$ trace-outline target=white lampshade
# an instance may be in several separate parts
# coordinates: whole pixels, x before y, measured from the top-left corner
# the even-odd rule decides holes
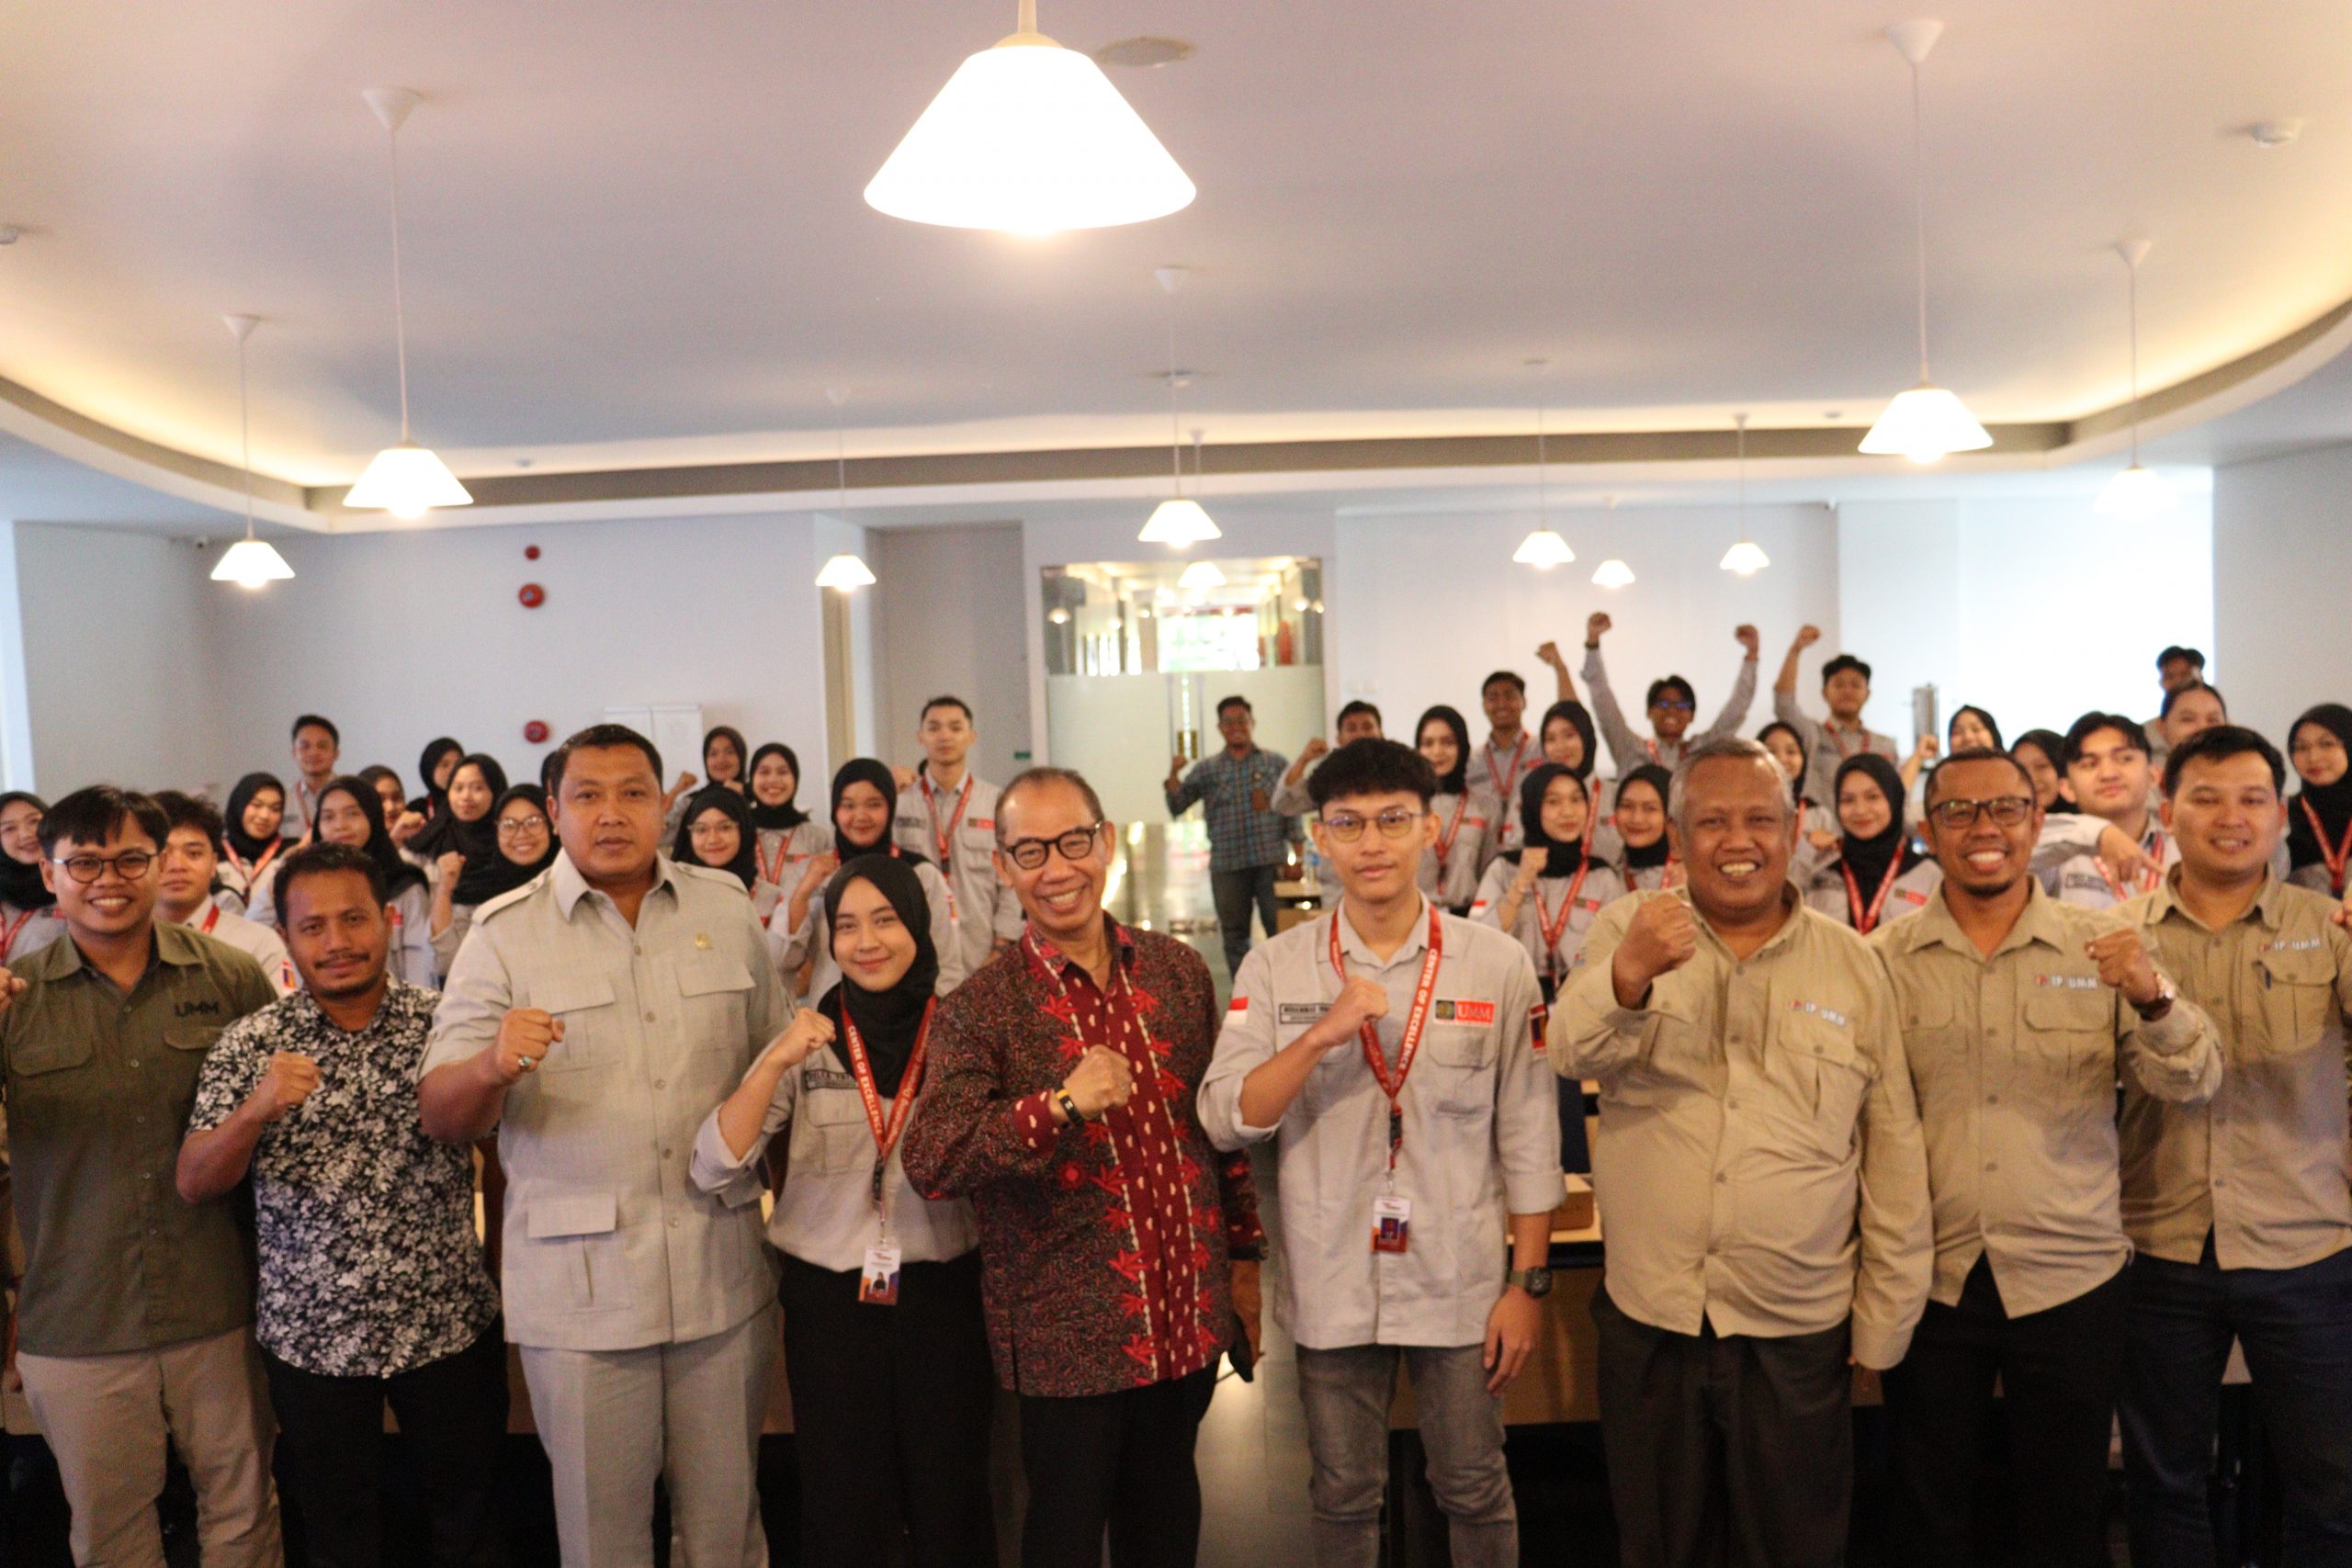
[[[817,586],[846,592],[875,583],[877,579],[859,556],[845,553],[835,555],[827,561],[815,580]]]
[[[1743,539],[1727,550],[1719,564],[1722,569],[1746,577],[1770,566],[1769,557],[1752,541]]]
[[[1992,438],[1955,394],[1945,389],[1925,384],[1903,392],[1894,399],[1860,443],[1859,451],[1871,455],[1903,455],[1917,463],[1931,463],[1951,453],[1982,449],[1992,446]]]
[[[2147,521],[2174,507],[2177,499],[2170,484],[2150,469],[2136,463],[2118,472],[2102,490],[2094,508],[2100,514],[2132,522]]]
[[[291,580],[296,574],[279,552],[267,543],[249,536],[232,545],[209,574],[212,581],[234,582],[248,589],[257,589],[271,581]]]
[[[1178,580],[1181,587],[1189,590],[1204,590],[1224,586],[1228,580],[1214,561],[1201,560],[1193,563],[1186,568]]]
[[[1596,570],[1591,580],[1596,586],[1610,590],[1623,589],[1635,581],[1635,575],[1628,564],[1621,558],[1613,558],[1603,561]]]
[[[1193,202],[1196,188],[1092,59],[1034,31],[1021,31],[966,59],[864,190],[867,203],[886,214],[922,223],[1034,234],[1137,222],[1171,213]]]
[[[352,510],[384,510],[403,520],[414,521],[431,509],[471,504],[472,497],[435,453],[413,442],[404,441],[379,452],[346,493],[343,505]]]
[[[1576,558],[1572,549],[1557,532],[1547,526],[1531,532],[1521,543],[1512,557],[1515,563],[1528,565],[1540,570],[1549,570],[1573,561]]]
[[[1221,537],[1221,531],[1197,502],[1186,497],[1173,497],[1159,503],[1138,536],[1139,542],[1164,544],[1180,550],[1194,543]]]

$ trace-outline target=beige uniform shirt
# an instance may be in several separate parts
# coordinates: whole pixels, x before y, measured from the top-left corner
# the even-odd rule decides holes
[[[1859,930],[1853,909],[1853,890],[1848,886],[1844,867],[1834,850],[1825,863],[1816,863],[1805,875],[1792,863],[1791,881],[1804,890],[1807,905],[1841,924]],[[1877,914],[1879,927],[1928,908],[1941,885],[1944,874],[1936,861],[1923,858],[1896,877]],[[1875,881],[1859,886],[1865,910],[1879,897],[1880,887]]]
[[[997,942],[1017,942],[1025,919],[1012,889],[998,878],[992,863],[1000,788],[967,773],[967,798],[962,785],[926,792],[927,773],[919,773],[915,783],[899,794],[891,837],[899,847],[921,853],[942,873],[954,922],[959,974],[972,973],[988,961]]]
[[[2116,913],[2142,926],[2163,970],[2215,1021],[2226,1064],[2221,1089],[2203,1105],[2172,1106],[2128,1084],[2121,1127],[2122,1218],[2139,1250],[2171,1261],[2196,1263],[2210,1232],[2222,1268],[2290,1269],[2324,1259],[2352,1244],[2352,1182],[2348,1182],[2345,1008],[2352,1004],[2352,934],[2330,923],[2335,900],[2273,879],[2244,917],[2220,931],[2209,931],[2178,904],[2173,883],[2125,903]]]
[[[1961,931],[1941,894],[1915,917],[1880,928],[1870,939],[1892,975],[1927,1145],[1936,1249],[1932,1300],[1954,1305],[1977,1258],[1987,1254],[2005,1309],[2014,1317],[2060,1305],[2112,1279],[2131,1256],[2120,1216],[2115,1088],[2119,1073],[2141,1093],[2169,1103],[2202,1103],[2222,1080],[2220,1042],[2204,1012],[2182,999],[2154,1023],[2143,1023],[2120,992],[2102,986],[2086,944],[2121,921],[2055,901],[2031,885],[2025,910],[1989,958]]]
[[[1784,1337],[1831,1330],[1850,1317],[1854,1357],[1880,1369],[1902,1359],[1928,1295],[1933,1246],[1924,1146],[1892,989],[1883,963],[1853,931],[1805,908],[1789,888],[1785,924],[1747,960],[1736,959],[1702,919],[1694,959],[1656,980],[1643,1007],[1619,1008],[1611,972],[1613,954],[1640,904],[1682,893],[1635,895],[1605,908],[1586,942],[1585,963],[1561,994],[1549,1025],[1551,1065],[1564,1077],[1599,1079],[1600,1116],[1593,1178],[1604,1229],[1609,1297],[1629,1317],[1674,1333]]]
[[[1430,809],[1438,820],[1436,838],[1446,840],[1442,862],[1436,840],[1424,852],[1417,873],[1419,889],[1449,910],[1464,909],[1475,897],[1482,871],[1491,858],[1486,852],[1486,844],[1501,821],[1502,812],[1492,797],[1467,790],[1460,794],[1440,794],[1431,799]]]
[[[1522,899],[1509,934],[1521,943],[1542,978],[1555,987],[1566,978],[1581,959],[1586,936],[1604,907],[1629,890],[1614,866],[1597,859],[1584,863],[1581,883],[1572,863],[1559,875],[1544,874]],[[1502,859],[1491,865],[1482,879],[1468,918],[1500,931],[1501,906],[1517,877],[1520,864]]]

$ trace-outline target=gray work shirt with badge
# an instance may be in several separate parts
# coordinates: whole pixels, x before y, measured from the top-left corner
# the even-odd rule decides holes
[[[1843,727],[1835,720],[1816,720],[1804,711],[1793,694],[1775,692],[1774,716],[1796,731],[1807,759],[1807,769],[1802,796],[1832,808],[1834,814],[1836,773],[1842,761],[1869,751],[1899,761],[1902,756],[1893,738],[1869,730],[1863,726]]]
[[[1809,907],[1851,929],[1861,929],[1854,908],[1854,896],[1859,891],[1864,915],[1880,897],[1880,884],[1849,886],[1845,867],[1833,850],[1827,862],[1813,868],[1808,874],[1792,862],[1790,881],[1804,889]],[[1941,867],[1932,859],[1922,858],[1896,876],[1879,905],[1873,930],[1906,916],[1916,915],[1928,907],[1944,881]]]
[[[1450,910],[1463,910],[1474,900],[1482,871],[1490,859],[1484,849],[1500,819],[1500,810],[1492,797],[1472,790],[1461,794],[1444,793],[1432,797],[1429,809],[1437,820],[1436,831],[1417,869],[1417,882],[1421,891]]]
[[[591,889],[565,851],[540,878],[481,906],[446,987],[419,1077],[491,1049],[509,1009],[542,1008],[564,1026],[564,1037],[507,1093],[498,1135],[505,1177],[503,1285],[508,1338],[519,1344],[557,1349],[618,1350],[695,1340],[735,1327],[759,1311],[774,1293],[757,1213],[699,1190],[690,1177],[697,1129],[787,1020],[787,1005],[742,885],[733,874],[658,859],[633,928],[606,895]]]
[[[1574,867],[1557,876],[1546,872],[1521,900],[1516,921],[1507,933],[1521,944],[1540,976],[1557,987],[1581,961],[1585,936],[1604,906],[1629,891],[1616,867],[1595,858],[1586,864],[1580,884]],[[1518,874],[1519,864],[1503,859],[1488,868],[1468,914],[1474,921],[1500,930],[1500,906]],[[1547,942],[1546,926],[1557,934]]]
[[[1452,1347],[1479,1343],[1504,1281],[1510,1214],[1547,1213],[1563,1200],[1555,1089],[1541,1054],[1540,992],[1523,952],[1502,933],[1446,914],[1438,915],[1441,950],[1424,1034],[1404,1086],[1394,1193],[1412,1203],[1404,1253],[1373,1250],[1374,1202],[1388,1191],[1389,1103],[1357,1040],[1334,1047],[1322,1057],[1283,1117],[1268,1128],[1244,1123],[1238,1103],[1245,1077],[1322,1017],[1343,987],[1329,960],[1334,911],[1262,942],[1246,957],[1197,1102],[1202,1123],[1216,1146],[1228,1151],[1272,1137],[1277,1146],[1283,1260],[1275,1311],[1299,1344],[1320,1349],[1371,1344]],[[1374,977],[1388,994],[1388,1013],[1376,1026],[1385,1066],[1393,1072],[1429,946],[1430,906],[1423,898],[1409,938],[1384,963],[1341,921],[1341,954],[1349,974]]]
[[[915,784],[899,792],[891,834],[898,846],[921,853],[940,869],[949,894],[962,974],[973,973],[989,959],[996,942],[1018,941],[1024,919],[1013,891],[996,875],[993,856],[1000,788],[968,773],[956,789],[927,790],[928,774],[919,771]]]
[[[1539,739],[1532,732],[1522,731],[1515,746],[1497,749],[1491,738],[1474,746],[1464,767],[1464,785],[1475,795],[1484,795],[1498,804],[1500,815],[1489,827],[1481,852],[1480,873],[1498,856],[1519,843],[1518,798],[1520,784],[1531,769],[1544,762]]]
[[[1742,660],[1731,695],[1714,719],[1702,730],[1672,741],[1639,736],[1627,720],[1608,677],[1600,647],[1588,646],[1582,674],[1592,699],[1591,710],[1601,739],[1608,744],[1618,776],[1635,767],[1653,762],[1672,771],[1692,747],[1703,741],[1736,733],[1744,725],[1755,697],[1759,661],[1752,655]]]
[[[2110,822],[2085,813],[2049,818],[2037,843],[2036,867],[2046,891],[2064,903],[2092,910],[2106,909],[2154,889],[2162,876],[2145,878],[2120,886],[2093,847]],[[2179,845],[2151,813],[2138,844],[2165,874],[2180,862]],[[2076,847],[2076,852],[2055,859],[2067,847]]]

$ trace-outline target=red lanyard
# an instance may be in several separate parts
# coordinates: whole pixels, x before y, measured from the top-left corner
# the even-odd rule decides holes
[[[918,775],[917,784],[922,794],[938,851],[939,866],[944,875],[949,868],[953,837],[963,818],[977,778],[967,772],[946,826],[944,829],[940,827],[933,791],[928,774]]]
[[[928,1003],[887,1121],[868,1055],[845,998],[841,1009],[848,1056],[877,1151],[872,1183],[873,1199],[878,1211],[882,1208],[884,1181],[888,1160],[904,1130],[917,1099],[928,1046],[928,1033],[936,998]]]
[[[1495,784],[1497,795],[1507,807],[1512,802],[1511,786],[1521,768],[1531,738],[1523,732],[1511,753],[1511,764],[1508,773],[1500,772],[1492,741],[1484,748],[1488,764],[1490,780]]]
[[[1467,785],[1459,795],[1451,818],[1436,841],[1434,850],[1441,873],[1444,870],[1466,807],[1467,800]]]
[[[15,942],[21,931],[39,911],[28,909],[20,913],[4,928],[0,928],[0,961],[5,961],[12,951]]]
[[[217,926],[221,913],[220,907],[215,903],[209,907],[206,917],[198,929],[203,934],[211,934]]]
[[[2143,891],[2152,891],[2163,884],[2164,876],[2164,862],[2166,847],[2165,834],[2160,829],[2155,833],[2150,851],[2151,868],[2143,876]],[[2118,902],[2125,901],[2132,896],[2114,877],[2104,860],[2098,860],[2097,863],[2101,875]]]
[[[227,847],[230,862],[246,877],[249,892],[261,874],[284,846],[284,840],[274,840],[261,855],[249,865],[239,856],[233,847]]]
[[[2348,864],[2352,864],[2352,822],[2348,822],[2342,842],[2331,849],[2319,816],[2308,798],[2303,798],[2301,803],[2329,874],[2333,892],[2340,897],[2346,890]]]
[[[1841,863],[1840,870],[1847,886],[1853,928],[1859,934],[1867,935],[1875,929],[1887,900],[1904,869],[1900,852],[1893,858],[1875,895],[1865,908],[1859,882],[1850,866]]]
[[[1546,974],[1557,974],[1560,956],[1557,946],[1560,937],[1564,934],[1590,866],[1589,851],[1581,856],[1575,875],[1559,908],[1558,918],[1555,922],[1544,909],[1540,884],[1535,890],[1535,900],[1546,958]]]
[[[1836,728],[1831,724],[1824,723],[1823,729],[1836,746],[1841,760],[1855,754],[1849,751],[1842,732]],[[1866,753],[1870,750],[1871,735],[1865,727],[1858,727],[1857,731],[1860,737],[1861,750]]]
[[[758,846],[756,831],[754,840],[754,853],[759,879],[782,888],[784,870],[788,863],[793,829],[786,829],[779,845],[774,865],[771,869],[764,854]]]
[[[1365,1059],[1386,1098],[1389,1108],[1388,1172],[1392,1178],[1403,1139],[1401,1096],[1419,1049],[1432,1000],[1436,976],[1442,954],[1442,932],[1438,911],[1433,903],[1430,908],[1427,947],[1403,1033],[1393,1079],[1386,1066],[1375,1026],[1367,1021],[1359,1032]],[[1343,987],[1347,978],[1339,931],[1345,913],[1337,909],[1332,913],[1329,944],[1330,963]]]

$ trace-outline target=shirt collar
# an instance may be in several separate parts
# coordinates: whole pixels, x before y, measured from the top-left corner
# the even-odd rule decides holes
[[[1751,961],[1792,941],[1806,912],[1804,903],[1793,884],[1784,882],[1781,889],[1781,901],[1784,918],[1779,929],[1748,957]],[[1697,926],[1707,937],[1728,953],[1728,949],[1705,918],[1691,905]],[[1691,904],[1687,886],[1673,891],[1671,896]]]
[[[1903,950],[1907,953],[1940,944],[1980,963],[1987,957],[1959,926],[1950,908],[1947,894],[1940,889],[1917,914],[1905,919],[1894,929]],[[2051,897],[2035,879],[2029,875],[2027,901],[2015,922],[1990,956],[1996,956],[2037,942],[2062,953],[2068,947],[2057,900]]]
[[[1042,978],[1086,973],[1076,960],[1064,954],[1055,943],[1032,922],[1025,922],[1023,950],[1034,976]],[[1115,965],[1130,968],[1136,954],[1136,945],[1133,932],[1106,912],[1102,916]]]
[[[560,850],[550,871],[550,882],[560,912],[566,919],[571,919],[579,901],[593,891],[569,855],[568,850]],[[671,858],[657,852],[653,882],[648,892],[669,887],[674,898],[678,879]]]
[[[2178,898],[2177,885],[2183,868],[2177,863],[2165,873],[2163,881],[2151,896],[2145,923],[2157,925],[2176,911],[2181,919],[2201,929],[2205,928]],[[2255,919],[2267,930],[2278,931],[2283,919],[2285,900],[2281,884],[2273,872],[2266,871],[2263,887],[2241,919]]]
[[[177,968],[201,965],[203,955],[195,934],[187,928],[157,916],[153,920],[150,967],[156,960]],[[30,977],[52,981],[89,968],[69,931],[44,947],[28,962]]]
[[[1425,952],[1428,944],[1429,908],[1426,896],[1416,893],[1417,906],[1413,923],[1404,942],[1385,960],[1374,955],[1347,918],[1344,897],[1334,910],[1331,918],[1338,925],[1342,953],[1363,968],[1375,969],[1392,966],[1416,957]]]

